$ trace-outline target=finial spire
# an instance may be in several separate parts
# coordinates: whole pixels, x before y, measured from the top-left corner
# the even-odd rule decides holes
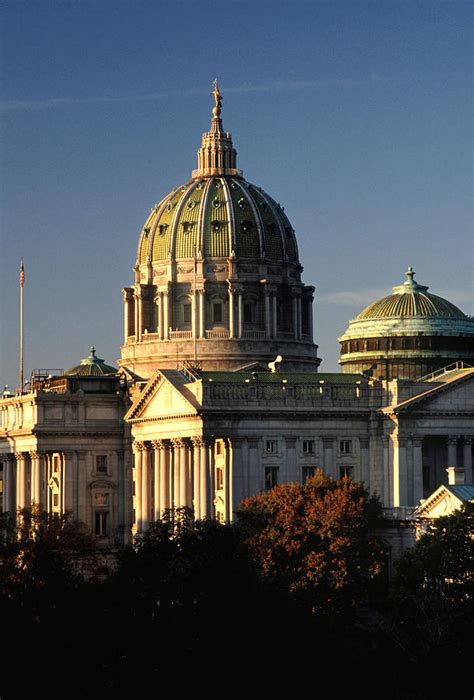
[[[223,130],[221,115],[223,98],[218,85],[217,79],[214,79],[212,95],[214,99],[214,106],[212,110],[213,117],[212,118],[210,131],[203,134],[201,147],[198,152],[198,169],[193,171],[192,175],[194,179],[215,176],[242,176],[242,172],[236,168],[236,151],[233,146],[232,141],[231,134]]]
[[[406,277],[407,281],[412,282],[414,277],[415,271],[414,271],[412,266],[409,266],[406,273]]]

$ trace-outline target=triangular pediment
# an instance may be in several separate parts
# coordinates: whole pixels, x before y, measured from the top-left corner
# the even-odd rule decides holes
[[[462,506],[462,501],[451,492],[448,487],[441,485],[438,489],[420,504],[414,513],[415,517],[432,518],[442,517],[450,514]]]
[[[194,415],[198,413],[197,406],[192,396],[185,396],[179,382],[173,383],[172,379],[163,372],[158,369],[150,379],[125,416],[126,422],[140,422],[151,421],[173,416]],[[168,372],[166,374],[174,374]]]
[[[384,412],[393,412],[397,413],[423,410],[427,410],[435,412],[447,412],[474,413],[474,370],[472,370],[454,380],[437,384],[431,389],[426,390],[402,402],[395,406],[387,407]]]

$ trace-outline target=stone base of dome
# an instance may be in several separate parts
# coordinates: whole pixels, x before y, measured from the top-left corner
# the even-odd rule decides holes
[[[226,371],[235,371],[256,362],[266,366],[280,354],[283,359],[281,367],[288,371],[316,371],[322,360],[317,355],[318,346],[309,341],[263,340],[221,339],[223,340],[198,340],[196,344],[196,356],[203,370]],[[169,369],[176,368],[179,363],[185,361],[193,362],[195,355],[193,340],[171,341],[144,341],[137,343],[129,343],[122,346],[121,351],[122,356],[118,363],[120,368],[126,368],[144,378],[149,378],[157,368]]]

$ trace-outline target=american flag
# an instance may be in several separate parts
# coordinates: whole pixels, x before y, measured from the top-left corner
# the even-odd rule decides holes
[[[20,282],[20,287],[23,288],[25,279],[25,274],[23,260],[21,260],[20,269],[20,274],[19,278]]]

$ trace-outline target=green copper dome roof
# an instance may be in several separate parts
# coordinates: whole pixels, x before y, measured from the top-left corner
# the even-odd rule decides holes
[[[64,372],[65,376],[108,376],[117,374],[118,370],[114,367],[106,364],[103,359],[97,357],[95,353],[95,349],[92,345],[89,356],[86,358],[81,360],[79,365],[73,367]]]
[[[369,305],[356,317],[356,321],[376,319],[385,319],[397,317],[438,317],[454,319],[467,319],[466,315],[452,303],[440,297],[427,292],[428,287],[420,285],[413,279],[415,273],[409,266],[404,284],[393,287],[393,293]]]
[[[266,258],[277,261],[287,260],[298,264],[298,252],[294,231],[281,206],[260,188],[249,183],[242,178],[227,176],[193,180],[175,189],[154,207],[143,228],[138,247],[138,264],[145,264],[148,258],[153,262],[173,258],[207,257]]]

